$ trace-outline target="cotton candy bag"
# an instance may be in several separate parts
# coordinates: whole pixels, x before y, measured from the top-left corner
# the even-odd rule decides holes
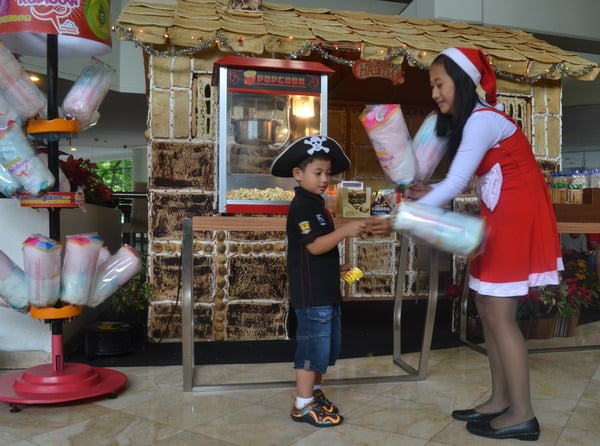
[[[55,181],[54,177],[42,160],[34,151],[18,123],[12,123],[9,127],[0,133],[0,163],[17,183],[24,188],[26,192],[35,195],[54,186]]]
[[[405,233],[441,250],[459,255],[469,255],[480,249],[484,236],[484,222],[481,218],[415,202],[402,201],[391,214],[392,227],[395,231]]]
[[[19,121],[19,117],[16,112],[4,98],[1,94],[0,97],[0,139],[11,129],[13,125]],[[10,197],[16,193],[21,187],[17,180],[8,172],[0,161],[0,192],[7,197]]]
[[[113,80],[116,70],[109,66],[94,58],[82,71],[64,99],[62,107],[65,115],[76,119],[79,123],[80,128],[85,128],[93,119],[95,113],[109,90]]]
[[[26,239],[23,243],[23,253],[25,278],[28,286],[29,304],[39,307],[52,306],[59,300],[61,291],[60,287],[62,243],[56,241],[40,234],[34,234]]]
[[[87,304],[92,307],[97,306],[111,296],[118,288],[129,280],[141,270],[142,263],[139,255],[133,248],[128,245],[122,245],[120,249],[100,266],[97,271],[92,291]]]
[[[100,252],[103,245],[103,239],[96,233],[84,234],[70,235],[66,236],[63,264],[61,275],[61,300],[68,303],[80,305],[86,304],[89,298],[97,268],[97,264]]]
[[[4,252],[0,251],[0,295],[12,308],[21,309],[27,308],[29,304],[28,288],[23,270],[12,261]]]
[[[400,105],[396,104],[381,104],[367,107],[361,114],[359,118],[368,135],[383,170],[390,180],[399,186],[408,186],[414,179],[416,171],[416,158],[412,147],[410,135],[404,119]]]
[[[5,46],[0,43],[0,93],[20,116],[26,119],[36,116],[46,108],[47,101],[45,96],[40,90],[31,80],[28,74],[23,68],[15,57]]]
[[[435,130],[437,119],[437,114],[432,112],[424,120],[413,139],[412,144],[416,159],[416,169],[415,180],[420,181],[424,181],[429,179],[438,165],[446,151],[448,141],[448,137],[440,137],[436,135]]]

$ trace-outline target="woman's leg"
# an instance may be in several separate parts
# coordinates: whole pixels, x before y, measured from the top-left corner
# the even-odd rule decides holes
[[[495,338],[491,334],[488,325],[489,316],[486,314],[489,310],[489,305],[485,305],[487,298],[477,295],[475,301],[477,310],[481,320],[490,370],[491,388],[491,394],[488,400],[475,408],[480,413],[494,413],[502,410],[509,406],[509,398],[507,385],[501,360]]]
[[[484,296],[477,296],[478,307],[484,328],[492,378],[492,395],[489,402],[498,402],[508,397],[509,410],[492,421],[492,428],[500,428],[517,425],[534,417],[530,396],[528,357],[527,346],[516,321],[517,298],[508,298]]]

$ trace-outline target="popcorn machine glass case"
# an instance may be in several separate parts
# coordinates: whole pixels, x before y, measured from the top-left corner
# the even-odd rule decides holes
[[[292,178],[278,178],[269,174],[272,161],[293,141],[301,137],[327,133],[327,76],[334,71],[320,63],[234,56],[226,56],[215,62],[214,81],[219,85],[219,117],[218,134],[219,156],[219,212],[265,214],[286,213],[296,184]]]

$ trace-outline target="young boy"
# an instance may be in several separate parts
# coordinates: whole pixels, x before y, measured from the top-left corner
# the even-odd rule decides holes
[[[271,167],[271,174],[281,177],[292,177],[298,182],[287,218],[287,258],[289,289],[291,303],[297,317],[296,348],[294,363],[297,395],[291,411],[291,418],[298,422],[306,422],[318,427],[328,427],[342,424],[343,418],[336,406],[327,399],[321,389],[321,380],[328,366],[334,365],[341,348],[341,301],[339,243],[346,238],[360,236],[365,230],[366,224],[364,220],[356,220],[335,229],[332,217],[325,205],[323,197],[331,177],[344,171],[350,166],[350,161],[336,141],[328,137],[316,135],[302,138],[295,141],[275,159]]]

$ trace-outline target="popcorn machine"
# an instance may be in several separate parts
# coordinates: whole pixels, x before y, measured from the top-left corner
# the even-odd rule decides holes
[[[271,163],[291,142],[301,137],[316,134],[327,134],[327,97],[328,75],[334,71],[319,62],[311,62],[235,56],[227,56],[215,61],[213,80],[219,87],[219,108],[218,141],[219,152],[218,173],[219,213],[286,214],[296,183],[292,178],[278,178],[270,174]]]

